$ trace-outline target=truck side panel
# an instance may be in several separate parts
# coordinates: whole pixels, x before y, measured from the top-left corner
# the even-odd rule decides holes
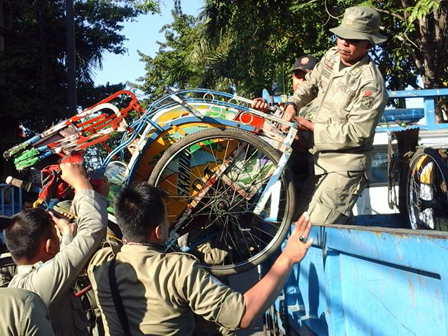
[[[333,225],[313,227],[311,234],[315,242],[307,256],[294,270],[285,288],[285,293],[277,303],[277,307],[284,307],[287,320],[282,323],[298,333],[305,327],[320,335],[448,335],[447,321],[448,283],[448,243],[446,234],[437,232]]]

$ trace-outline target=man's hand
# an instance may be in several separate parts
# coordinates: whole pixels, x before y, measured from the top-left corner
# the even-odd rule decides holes
[[[280,257],[286,258],[291,264],[295,264],[300,262],[305,256],[309,248],[313,244],[313,239],[307,240],[308,236],[311,226],[310,219],[306,211],[299,219],[296,223],[295,228],[287,243],[285,248]]]
[[[285,110],[282,117],[282,120],[288,121],[288,122],[292,120],[296,115],[296,113],[295,109],[293,105],[288,105]],[[289,126],[283,125],[281,125],[281,131],[287,133],[289,129]]]
[[[251,108],[258,110],[262,112],[269,112],[269,106],[266,100],[262,98],[255,98],[252,103]]]
[[[306,242],[311,226],[308,215],[304,213],[297,222],[294,231],[288,240],[286,247],[267,274],[255,285],[244,294],[245,305],[246,309],[239,326],[247,329],[258,314],[265,311],[275,300],[283,288],[294,265],[302,260],[306,254],[308,249],[313,242],[313,238]]]
[[[85,189],[93,189],[87,177],[87,173],[81,163],[64,163],[64,162],[60,164],[61,172],[61,178],[70,185],[77,191]]]
[[[61,235],[70,234],[73,238],[76,234],[77,229],[77,225],[75,222],[71,222],[65,219],[61,218],[57,218],[53,213],[53,212],[49,211],[50,216],[52,220],[56,225],[56,226],[61,234]]]
[[[299,129],[301,130],[310,131],[314,131],[314,123],[303,117],[297,116],[296,115],[293,119],[299,124]]]

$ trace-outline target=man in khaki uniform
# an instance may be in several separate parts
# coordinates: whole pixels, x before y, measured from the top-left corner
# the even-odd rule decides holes
[[[203,269],[195,257],[182,253],[165,253],[162,243],[168,238],[169,226],[165,203],[166,193],[146,183],[125,187],[118,195],[115,202],[115,214],[123,234],[125,244],[120,251],[115,251],[111,248],[105,248],[97,252],[88,266],[88,273],[102,314],[106,335],[192,335],[195,329],[194,313],[199,315],[228,329],[247,328],[256,315],[266,310],[273,302],[285,284],[293,265],[303,259],[312,241],[305,241],[310,229],[309,219],[306,214],[300,218],[284,250],[274,264],[270,272],[258,283],[243,295],[233,291]]]
[[[352,7],[347,9],[341,25],[330,30],[337,36],[337,46],[328,51],[301,87],[288,100],[283,118],[288,121],[295,119],[299,124],[301,129],[313,131],[314,146],[311,151],[314,155],[315,171],[319,178],[308,212],[311,218],[311,222],[316,224],[345,223],[349,222],[352,208],[368,182],[370,171],[375,129],[383,112],[388,100],[383,77],[368,54],[369,49],[374,45],[386,41],[386,38],[379,33],[380,16],[374,9],[367,7]]]
[[[7,247],[18,266],[17,272],[8,287],[13,287],[27,289],[37,293],[48,307],[52,324],[56,335],[88,335],[87,328],[89,324],[84,312],[80,299],[74,296],[72,285],[106,234],[107,215],[105,198],[95,192],[87,178],[85,171],[81,164],[61,163],[61,169],[62,173],[61,177],[75,189],[72,211],[78,216],[76,224],[71,224],[62,219],[58,219],[41,209],[25,209],[11,218],[12,223],[4,232]],[[54,223],[62,234],[62,241],[61,245]]]
[[[48,315],[47,308],[40,297],[36,294],[30,291],[16,288],[0,288],[0,300],[1,304],[0,315],[0,335],[5,336],[52,336],[54,333]]]
[[[306,74],[310,73],[314,68],[318,61],[314,56],[309,55],[305,55],[298,58],[294,63],[293,68],[291,72],[292,78],[292,88],[294,93],[306,80]]]

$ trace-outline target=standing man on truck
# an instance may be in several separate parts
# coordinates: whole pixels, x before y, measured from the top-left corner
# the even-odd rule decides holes
[[[311,150],[314,156],[315,173],[319,178],[308,211],[312,224],[349,223],[352,209],[360,195],[367,185],[370,175],[375,129],[383,112],[388,100],[383,77],[367,52],[375,45],[383,42],[388,39],[379,33],[380,16],[374,9],[367,7],[351,7],[346,9],[341,25],[329,30],[337,36],[336,47],[331,48],[297,91],[288,99],[283,117],[286,121],[296,120],[302,129],[313,131],[314,146]]]

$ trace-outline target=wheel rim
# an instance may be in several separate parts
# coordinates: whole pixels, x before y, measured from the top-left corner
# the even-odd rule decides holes
[[[447,179],[446,168],[436,152],[428,151],[417,156],[413,161],[411,168],[408,188],[408,198],[407,196],[410,224],[413,229],[426,229],[448,231],[448,202]]]
[[[278,160],[261,148],[243,139],[227,136],[210,136],[190,143],[177,150],[164,166],[154,183],[169,192],[172,201],[167,205],[171,221],[175,224],[182,220],[182,210],[196,203],[195,196],[202,195],[183,225],[197,227],[186,235],[177,240],[178,247],[197,256],[205,266],[213,267],[214,271],[220,271],[249,264],[269,250],[282,234],[283,221],[289,203],[286,197],[286,186],[283,178],[275,185],[273,194],[260,217],[253,215],[252,211],[263,188],[276,166]],[[207,184],[211,185],[202,196],[203,190],[207,188]]]

